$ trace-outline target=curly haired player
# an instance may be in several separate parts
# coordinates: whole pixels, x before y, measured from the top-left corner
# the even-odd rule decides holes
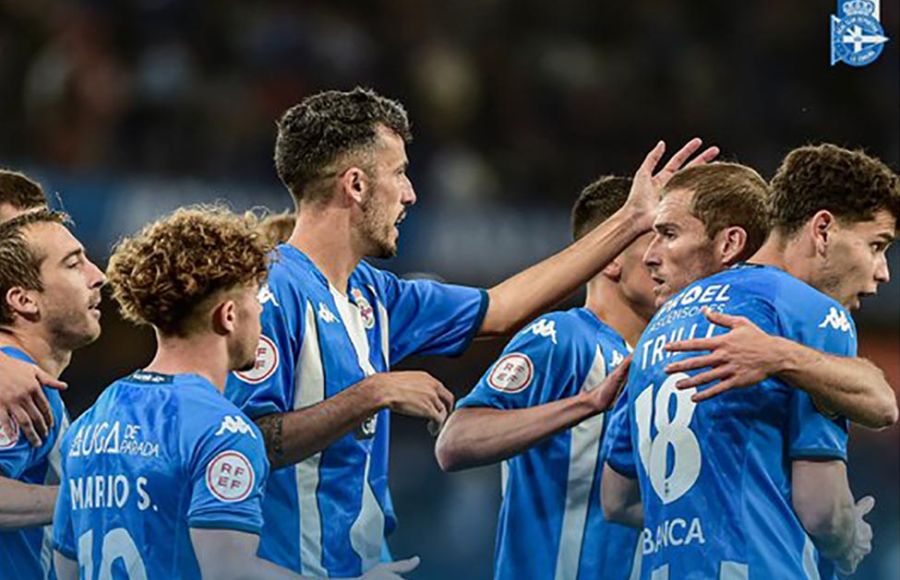
[[[113,296],[126,320],[154,328],[158,350],[148,366],[108,386],[93,406],[74,422],[62,444],[63,471],[53,533],[58,578],[108,577],[115,566],[127,571],[130,578],[299,578],[295,574],[256,557],[262,521],[262,493],[269,471],[261,432],[239,409],[221,395],[228,371],[253,369],[260,331],[258,291],[267,271],[266,249],[256,232],[252,215],[239,216],[217,206],[180,209],[119,243],[110,259],[108,274]],[[369,577],[398,578],[392,573],[416,566],[413,560],[377,567]]]

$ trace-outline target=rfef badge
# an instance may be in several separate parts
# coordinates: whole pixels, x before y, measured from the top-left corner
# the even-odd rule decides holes
[[[868,65],[879,57],[883,50],[883,46],[889,39],[885,36],[880,21],[880,0],[837,0],[837,15],[831,16],[831,65],[841,62],[857,67]]]

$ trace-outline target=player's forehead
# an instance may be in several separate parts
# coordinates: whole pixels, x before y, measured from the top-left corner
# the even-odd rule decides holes
[[[40,222],[28,226],[23,233],[27,243],[45,256],[47,263],[56,263],[75,253],[83,253],[84,249],[82,245],[67,227],[59,223],[53,222]]]
[[[693,198],[693,192],[685,189],[678,189],[666,193],[662,198],[657,208],[654,223],[654,227],[672,226],[676,227],[687,228],[697,225],[703,226],[700,220],[691,213],[691,206]]]

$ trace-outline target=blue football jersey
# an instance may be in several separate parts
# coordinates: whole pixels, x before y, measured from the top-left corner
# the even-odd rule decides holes
[[[109,385],[94,405],[73,423],[62,443],[63,464],[62,477],[54,521],[53,546],[63,555],[78,562],[81,578],[200,578],[200,571],[189,534],[191,528],[224,529],[259,534],[262,526],[262,497],[269,468],[262,436],[256,426],[206,379],[194,374],[167,375],[140,371]]]
[[[334,288],[306,255],[291,245],[278,246],[267,284],[261,291],[263,335],[259,343],[256,369],[230,377],[225,394],[253,418],[300,409],[319,403],[375,373],[389,370],[393,364],[412,354],[454,355],[463,351],[479,328],[488,303],[485,291],[421,280],[405,281],[362,262],[351,275],[346,293]],[[275,470],[269,480],[264,503],[265,524],[261,539],[260,556],[306,576],[356,576],[380,562],[385,537],[396,525],[387,485],[389,414],[385,409],[369,419],[355,432],[342,437],[326,449],[289,468]]]
[[[40,447],[32,447],[19,430],[11,434],[0,431],[0,476],[30,484],[57,485],[60,477],[60,441],[68,426],[68,416],[59,391],[44,387],[44,393],[50,405],[55,423]],[[0,578],[55,578],[52,563],[51,526],[45,526],[6,531],[0,531]],[[34,364],[33,359],[19,349],[11,347],[1,347],[0,351],[11,357]]]
[[[600,452],[606,417],[602,414],[583,421],[574,427],[542,441],[526,451],[503,462],[502,500],[495,548],[494,577],[499,580],[519,580],[523,578],[562,579],[630,579],[638,534],[635,530],[604,520],[599,500],[600,480],[603,462]],[[628,355],[628,348],[621,337],[585,307],[545,315],[518,333],[468,396],[459,401],[458,407],[489,407],[508,410],[537,406],[573,396],[596,387]]]
[[[777,268],[743,264],[692,284],[668,301],[649,324],[636,347],[626,392],[626,417],[610,427],[608,464],[618,472],[639,479],[646,525],[641,540],[644,557],[642,577],[690,579],[801,578],[813,579],[833,577],[833,563],[821,558],[793,510],[791,499],[791,461],[811,458],[846,461],[848,423],[842,418],[829,418],[818,411],[809,395],[773,377],[751,388],[733,390],[698,405],[690,401],[695,389],[680,391],[674,385],[687,374],[665,374],[664,366],[691,354],[669,354],[663,349],[667,343],[680,339],[699,338],[722,333],[728,330],[708,323],[700,311],[702,307],[748,318],[764,331],[834,355],[856,356],[856,332],[852,319],[837,302]]]

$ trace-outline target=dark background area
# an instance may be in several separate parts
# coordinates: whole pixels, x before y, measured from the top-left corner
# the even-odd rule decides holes
[[[803,143],[827,141],[868,150],[897,169],[900,164],[900,32],[897,2],[883,2],[881,21],[890,40],[879,60],[864,68],[829,66],[829,19],[836,2],[747,2],[640,0],[615,4],[569,0],[466,0],[454,2],[420,0],[265,2],[163,0],[77,1],[0,1],[0,164],[34,174],[76,220],[78,234],[102,265],[115,239],[179,204],[222,199],[239,209],[264,206],[280,211],[291,204],[271,165],[275,119],[289,106],[317,90],[365,85],[406,103],[414,128],[410,172],[420,200],[403,227],[399,258],[384,265],[400,274],[425,273],[462,283],[488,286],[564,246],[568,240],[567,211],[578,190],[599,174],[631,174],[649,148],[662,137],[673,150],[695,134],[723,148],[723,158],[752,165],[769,178],[786,151]],[[394,418],[391,479],[400,526],[390,543],[396,555],[421,554],[424,563],[412,578],[487,578],[490,574],[500,469],[486,468],[454,475],[441,475],[432,456],[433,440],[420,422]],[[900,427],[877,433],[857,429],[852,433],[850,475],[856,494],[875,494],[875,548],[857,578],[900,578]],[[108,382],[149,361],[153,337],[122,323],[107,302],[102,339],[78,354],[64,377],[72,387],[64,396],[75,417]],[[894,280],[857,315],[862,351],[885,369],[895,390],[900,384],[900,251],[890,251]],[[459,395],[467,392],[503,345],[496,342],[476,343],[461,359],[408,360],[402,367],[429,369]]]

